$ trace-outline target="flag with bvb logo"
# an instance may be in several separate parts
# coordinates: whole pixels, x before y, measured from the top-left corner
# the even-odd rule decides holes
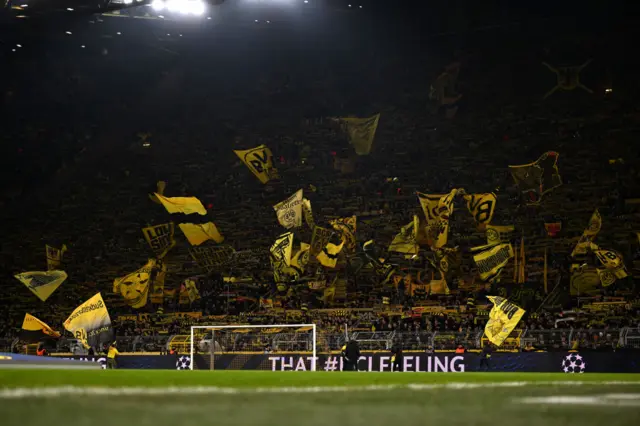
[[[277,216],[278,221],[284,228],[289,229],[302,226],[303,190],[301,189],[287,199],[273,206]]]
[[[465,201],[467,202],[467,207],[474,219],[475,223],[479,225],[483,224],[487,225],[491,222],[494,212],[497,200],[497,197],[495,193],[480,193],[476,194],[467,194],[463,196]]]
[[[116,278],[113,283],[113,292],[122,296],[126,303],[133,308],[138,309],[146,306],[148,300],[150,283],[153,269],[156,265],[155,259],[149,259],[147,263],[142,267],[134,272],[120,278]]]
[[[264,145],[261,145],[255,148],[247,150],[234,150],[234,152],[259,180],[261,183],[265,184],[271,180],[279,178],[278,171],[273,164],[273,155],[270,149]]]

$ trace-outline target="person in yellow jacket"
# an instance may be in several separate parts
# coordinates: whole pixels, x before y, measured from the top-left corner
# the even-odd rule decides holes
[[[114,343],[109,347],[107,355],[107,369],[117,369],[116,356],[119,355],[119,351],[118,351],[116,346],[116,342],[112,342]]]

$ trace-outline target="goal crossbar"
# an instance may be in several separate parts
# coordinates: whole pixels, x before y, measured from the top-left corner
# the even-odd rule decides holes
[[[312,354],[310,371],[316,371],[316,347],[317,343],[316,336],[316,324],[272,324],[268,325],[203,325],[191,326],[190,331],[190,369],[194,370],[194,357],[195,335],[197,329],[211,331],[212,333],[210,348],[211,361],[211,368],[213,370],[215,345],[215,331],[218,330],[255,329],[264,329],[285,328],[294,329],[298,328],[309,327],[312,335]]]

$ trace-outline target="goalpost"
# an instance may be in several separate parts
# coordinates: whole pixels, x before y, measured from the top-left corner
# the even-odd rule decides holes
[[[317,344],[316,324],[277,324],[275,325],[229,325],[191,326],[190,333],[190,369],[198,368],[194,356],[199,353],[205,360],[206,368],[212,370],[216,370],[216,361],[224,365],[217,368],[230,369],[263,369],[276,363],[278,357],[293,359],[292,354],[300,355],[305,354],[310,356],[300,356],[297,361],[303,364],[304,369],[316,372],[317,356],[316,348]]]

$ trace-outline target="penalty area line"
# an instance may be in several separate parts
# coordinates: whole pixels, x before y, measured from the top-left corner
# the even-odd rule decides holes
[[[476,389],[485,388],[508,388],[534,386],[600,386],[633,385],[640,386],[640,381],[604,381],[600,382],[586,381],[518,381],[516,382],[457,383],[423,384],[397,384],[353,386],[316,386],[294,387],[268,387],[244,388],[205,386],[132,387],[63,386],[31,388],[23,387],[12,388],[6,387],[0,389],[0,399],[55,398],[71,396],[132,396],[207,395],[298,394],[334,393],[345,392],[379,392],[405,389],[415,391]]]

